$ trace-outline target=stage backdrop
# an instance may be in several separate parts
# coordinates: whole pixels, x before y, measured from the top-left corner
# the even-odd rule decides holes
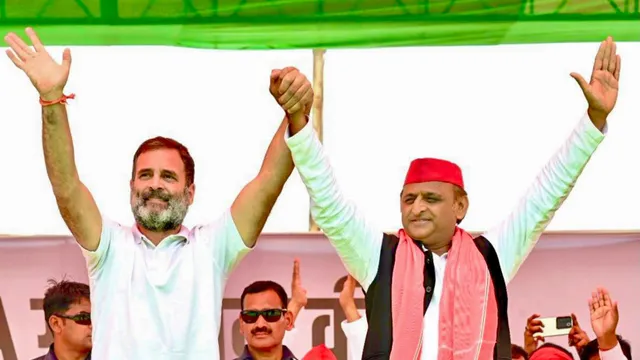
[[[620,304],[620,316],[619,333],[629,339],[635,348],[635,357],[640,356],[640,286],[640,234],[617,234],[603,235],[584,234],[580,235],[545,235],[509,287],[509,310],[513,342],[521,344],[526,318],[534,312],[546,317],[567,315],[574,311],[586,332],[593,337],[590,327],[587,300],[596,286],[606,286]],[[314,345],[325,343],[334,350],[339,360],[346,360],[346,341],[338,323],[344,318],[337,299],[345,274],[345,269],[327,240],[320,234],[301,235],[266,235],[261,238],[258,246],[241,264],[231,277],[226,288],[220,341],[224,360],[232,360],[244,344],[235,322],[238,316],[239,297],[244,287],[253,281],[267,279],[277,281],[289,290],[293,260],[297,256],[301,262],[302,282],[308,291],[309,302],[298,318],[295,331],[287,336],[286,342],[300,357]],[[69,238],[0,238],[0,360],[28,360],[44,353],[51,339],[47,332],[41,308],[43,295],[49,278],[59,279],[64,278],[85,282],[87,278],[84,261],[76,244]],[[556,337],[548,339],[566,347],[566,337]]]
[[[536,45],[431,47],[358,50],[330,50],[326,53],[324,103],[324,140],[342,190],[371,220],[387,231],[400,227],[398,196],[410,159],[434,155],[452,160],[462,167],[472,203],[464,226],[471,231],[483,231],[497,224],[510,211],[549,157],[553,155],[587,110],[583,94],[568,73],[576,71],[589,78],[599,43]],[[119,222],[130,222],[129,187],[133,154],[141,142],[156,135],[172,136],[188,146],[196,162],[196,197],[185,223],[190,224],[207,222],[227,208],[244,185],[257,174],[268,144],[284,115],[268,92],[269,73],[274,67],[295,66],[310,77],[312,73],[312,51],[225,51],[156,47],[72,47],[73,63],[67,91],[77,95],[68,107],[80,177],[93,194],[103,214]],[[548,230],[639,230],[637,212],[602,210],[629,208],[629,199],[640,199],[640,187],[627,185],[640,183],[640,168],[634,158],[639,152],[640,66],[640,43],[620,43],[618,49],[623,59],[618,105],[611,116],[608,136],[595,154]],[[0,193],[4,206],[0,208],[0,234],[31,235],[66,235],[70,234],[59,215],[45,170],[41,141],[41,111],[35,91],[25,75],[0,55],[0,106],[4,114],[0,120],[0,167],[15,175],[3,177]],[[265,233],[288,233],[308,231],[308,194],[294,171],[265,226]],[[52,46],[50,51],[58,58],[63,50]]]

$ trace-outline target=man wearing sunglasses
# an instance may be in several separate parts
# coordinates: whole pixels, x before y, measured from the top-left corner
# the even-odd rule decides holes
[[[47,325],[53,336],[53,343],[50,347],[48,353],[33,360],[87,360],[91,359],[92,337],[90,291],[88,285],[80,283],[67,281],[62,281],[58,283],[52,282],[52,286],[45,293],[43,308]]]
[[[286,309],[288,297],[284,287],[272,281],[257,281],[246,287],[241,296],[240,329],[245,338],[247,344],[244,351],[237,360],[264,360],[268,359],[287,360],[297,360],[290,349],[283,344],[285,332],[293,328],[294,314]]]

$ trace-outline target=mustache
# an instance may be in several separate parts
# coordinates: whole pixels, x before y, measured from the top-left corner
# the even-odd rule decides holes
[[[252,335],[255,335],[259,333],[271,334],[272,331],[269,328],[265,327],[257,327],[251,330],[251,332]]]
[[[162,189],[151,189],[141,193],[140,196],[145,202],[151,199],[158,199],[164,201],[168,201],[172,198],[170,194],[164,190]]]

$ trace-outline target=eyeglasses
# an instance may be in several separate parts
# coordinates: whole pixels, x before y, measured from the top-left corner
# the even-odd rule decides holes
[[[240,313],[242,319],[245,323],[252,324],[256,322],[261,315],[267,322],[271,323],[279,321],[287,310],[283,309],[268,309],[266,310],[260,310],[262,311],[254,310],[245,310]]]
[[[91,314],[86,312],[83,312],[73,315],[53,314],[58,317],[71,320],[80,325],[84,325],[87,326],[92,324],[91,319]]]

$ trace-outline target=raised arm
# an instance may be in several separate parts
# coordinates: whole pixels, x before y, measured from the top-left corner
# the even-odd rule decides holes
[[[300,312],[307,304],[307,291],[302,285],[300,273],[300,268],[299,259],[294,260],[294,264],[292,276],[291,293],[291,298],[287,306],[287,310],[291,313],[292,317],[292,321],[291,328],[295,327],[295,322]]]
[[[73,143],[68,121],[63,90],[68,78],[71,62],[71,55],[69,49],[64,49],[62,65],[57,64],[48,53],[34,31],[27,27],[26,32],[33,45],[33,49],[14,33],[9,33],[4,39],[11,48],[6,54],[18,68],[24,71],[40,94],[42,106],[42,139],[46,168],[60,213],[77,242],[86,250],[95,251],[100,243],[102,220],[97,206],[90,192],[79,178],[75,163]]]
[[[232,205],[231,212],[235,224],[246,246],[253,247],[264,226],[271,211],[294,167],[289,150],[285,143],[284,138],[288,123],[288,119],[305,118],[305,113],[313,101],[313,91],[310,83],[304,75],[294,68],[286,68],[272,72],[270,90],[281,106],[287,113],[278,130],[270,143],[260,170],[257,176],[242,189]],[[285,96],[284,100],[280,99]]]
[[[311,123],[306,120],[302,121],[291,121],[290,136],[287,141],[296,167],[311,197],[311,210],[312,216],[317,224],[323,231],[337,251],[350,274],[357,280],[366,292],[377,273],[383,232],[369,224],[355,206],[344,198],[339,188],[331,166],[320,142]]]
[[[357,360],[362,359],[362,355],[368,329],[367,318],[361,316],[357,308],[354,297],[356,286],[356,280],[349,274],[341,291],[339,298],[340,305],[347,319],[340,324],[347,340],[347,360]]]
[[[483,234],[495,246],[506,282],[509,282],[534,247],[543,232],[573,188],[575,183],[598,146],[603,141],[608,117],[616,102],[618,91],[618,82],[620,71],[620,58],[616,53],[616,46],[612,39],[608,38],[601,45],[596,57],[590,83],[586,83],[579,74],[572,73],[584,93],[588,103],[588,111],[563,145],[542,169],[531,186],[520,200],[516,207],[501,224]]]
[[[349,274],[343,285],[343,288],[339,296],[339,302],[342,309],[344,313],[347,323],[351,323],[357,321],[362,317],[359,312],[355,300],[355,291],[357,284],[355,279]]]
[[[592,298],[588,300],[592,328],[596,336],[601,360],[622,360],[626,359],[621,347],[616,333],[619,317],[618,305],[616,301],[613,301],[608,291],[603,288],[599,288],[592,294]]]

